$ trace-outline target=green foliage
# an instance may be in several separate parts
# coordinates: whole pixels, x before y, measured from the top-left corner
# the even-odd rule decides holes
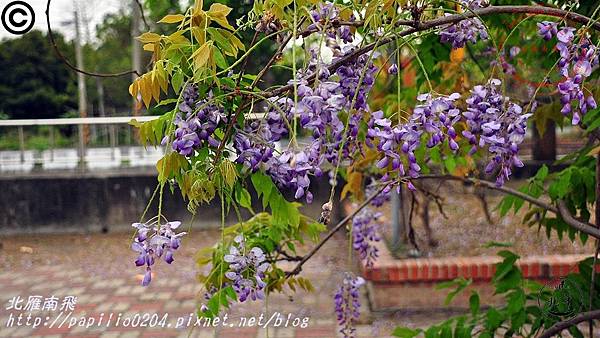
[[[480,298],[477,292],[472,291],[469,300],[470,313],[451,318],[439,324],[423,329],[414,329],[403,327],[396,327],[393,332],[394,337],[470,337],[474,336],[483,337],[534,337],[558,322],[574,316],[583,309],[588,309],[589,303],[589,295],[592,267],[592,257],[579,263],[579,272],[570,274],[563,279],[559,287],[551,288],[530,280],[524,279],[521,272],[515,263],[519,257],[510,251],[504,250],[497,254],[504,259],[496,267],[496,272],[493,277],[492,281],[496,294],[501,296],[504,300],[504,305],[498,306],[491,306],[486,309],[481,306]],[[457,279],[452,281],[440,284],[439,288],[455,287],[449,292],[447,300],[451,300],[470,284],[471,280]],[[600,309],[600,298],[594,297],[592,309]],[[583,335],[576,327],[572,327],[569,333],[579,337]],[[596,295],[600,290],[600,283],[597,278],[594,287]]]
[[[544,195],[549,197],[552,203],[561,200],[565,202],[572,214],[586,222],[590,220],[592,207],[596,199],[595,188],[596,183],[595,176],[595,161],[589,147],[585,147],[561,160],[561,162],[572,161],[571,165],[560,171],[551,173],[545,165],[540,168],[534,177],[530,178],[526,184],[519,188],[519,191],[537,199]],[[553,229],[561,241],[566,233],[572,242],[577,236],[584,244],[589,236],[579,232],[567,224],[558,215],[548,214],[546,210],[530,204],[522,222],[530,226],[538,225],[538,229],[544,228],[546,235],[550,237]],[[516,214],[525,204],[524,200],[516,196],[506,195],[498,206],[501,216],[505,215],[511,210]]]
[[[284,252],[288,255],[297,255],[296,246],[304,243],[306,239],[314,241],[318,240],[318,235],[326,229],[322,224],[315,222],[300,214],[297,203],[287,202],[275,186],[268,189],[270,178],[268,182],[264,181],[260,184],[255,185],[255,189],[262,192],[264,198],[264,192],[268,190],[268,204],[273,212],[261,212],[246,220],[223,229],[224,240],[211,248],[206,248],[198,252],[196,260],[201,267],[211,264],[211,268],[208,273],[200,276],[200,280],[208,290],[215,288],[221,291],[214,294],[208,302],[208,310],[200,313],[201,316],[210,317],[216,316],[220,310],[229,306],[229,300],[235,300],[235,294],[221,287],[227,280],[225,274],[228,270],[228,264],[223,262],[223,256],[228,252],[234,237],[243,233],[247,247],[260,247],[265,253],[267,259],[272,265],[265,281],[268,291],[275,291],[282,292],[285,285],[294,293],[298,287],[306,291],[313,291],[314,289],[310,281],[302,277],[287,277],[284,272],[275,264],[282,256]],[[240,206],[249,202],[249,192],[240,186],[236,184],[236,201],[241,200]],[[286,212],[289,217],[282,219],[277,219],[275,215]],[[260,176],[253,176],[253,182],[260,181]],[[228,293],[226,298],[224,293]]]

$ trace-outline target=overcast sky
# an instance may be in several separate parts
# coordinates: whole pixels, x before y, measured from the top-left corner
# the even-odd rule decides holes
[[[105,14],[118,11],[122,6],[128,6],[129,1],[107,0],[95,0],[91,1],[79,0],[52,0],[50,10],[50,22],[53,30],[59,31],[65,35],[68,39],[72,39],[75,35],[74,30],[74,26],[65,23],[73,20],[75,3],[78,3],[83,13],[90,31],[91,38],[93,39],[95,35],[95,26],[102,21],[102,19]],[[25,0],[31,5],[35,12],[35,20],[34,29],[46,31],[46,21],[45,12],[47,0]],[[0,27],[0,38],[12,38],[16,36],[9,33],[2,27]],[[11,0],[0,1],[0,10],[4,8]],[[82,33],[85,39],[85,26],[82,26]]]

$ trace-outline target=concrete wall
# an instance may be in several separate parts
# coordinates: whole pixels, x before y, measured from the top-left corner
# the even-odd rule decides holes
[[[3,175],[0,179],[0,234],[39,232],[72,232],[128,229],[131,223],[137,221],[141,215],[157,185],[157,181],[153,167],[131,171],[124,171],[97,173],[62,172],[58,173],[45,172],[24,176],[15,176]],[[186,207],[187,203],[182,200],[180,192],[176,189],[173,195],[169,188],[165,187],[163,206],[163,212],[169,219],[189,222],[191,216]],[[217,198],[211,205],[200,207],[194,221],[195,227],[220,227],[220,203]],[[316,200],[305,211],[309,216],[318,217],[323,200],[328,197],[330,187],[326,180],[312,184]],[[146,216],[151,217],[157,213],[158,195]],[[228,223],[236,222],[236,218],[233,214],[227,219]],[[254,210],[262,210],[258,204]]]

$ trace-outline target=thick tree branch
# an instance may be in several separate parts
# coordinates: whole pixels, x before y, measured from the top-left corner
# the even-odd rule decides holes
[[[595,310],[593,311],[585,312],[567,320],[557,323],[541,334],[538,338],[549,338],[553,337],[557,335],[564,330],[569,328],[578,324],[589,320],[600,319],[600,310]]]
[[[565,202],[561,200],[556,203],[558,204],[559,214],[567,224],[576,229],[580,231],[596,238],[596,239],[600,239],[600,229],[596,228],[591,224],[582,222],[573,217],[570,212]]]
[[[552,212],[561,217],[570,226],[586,234],[595,238],[600,239],[600,230],[593,225],[592,224],[580,221],[573,217],[567,207],[564,201],[561,200],[557,201],[557,207],[552,204],[533,197],[517,190],[504,186],[498,186],[493,182],[491,182],[474,178],[449,175],[424,175],[415,179],[432,179],[455,180],[461,181],[472,184],[476,186],[481,186],[515,196],[541,208]]]
[[[58,47],[57,43],[54,36],[50,21],[50,10],[51,0],[48,0],[47,2],[45,14],[46,15],[48,34],[51,41],[52,46],[59,59],[62,60],[65,65],[76,72],[95,77],[119,77],[127,75],[135,74],[139,76],[141,75],[136,70],[132,70],[116,73],[103,73],[89,72],[78,68],[69,61],[62,53]]]

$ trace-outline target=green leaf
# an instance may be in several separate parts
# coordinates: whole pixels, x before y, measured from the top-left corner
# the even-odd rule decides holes
[[[507,310],[509,314],[514,314],[520,311],[524,308],[526,299],[525,293],[520,289],[519,289],[512,292],[510,293],[508,297]]]
[[[501,247],[511,247],[514,245],[510,242],[505,242],[489,241],[483,245],[484,248]]]
[[[262,196],[263,208],[266,208],[269,203],[271,194],[274,190],[277,194],[278,193],[277,189],[271,179],[271,178],[260,172],[256,172],[251,176],[251,180],[259,198]]]
[[[460,277],[451,281],[440,283],[436,286],[437,290],[446,288],[455,287],[455,289],[449,292],[445,300],[445,305],[449,305],[454,298],[468,286],[472,283],[472,280],[467,280],[461,277]]]
[[[534,180],[540,181],[544,181],[545,179],[548,175],[549,171],[548,167],[544,164],[538,171],[534,177]]]
[[[508,195],[503,198],[499,204],[500,212],[501,217],[504,217],[508,212],[516,201],[516,197],[512,196],[513,195]]]
[[[171,80],[171,84],[175,93],[179,93],[183,84],[183,76],[182,72],[178,71],[179,72],[175,72]]]
[[[472,316],[476,316],[479,312],[480,306],[480,298],[477,292],[473,291],[469,299],[469,305],[471,312]]]
[[[254,212],[251,205],[251,198],[250,194],[245,188],[238,184],[236,187],[235,194],[235,198],[237,203],[241,206],[247,209],[253,213],[255,213]]]
[[[405,327],[397,327],[393,330],[392,334],[393,336],[403,338],[412,338],[417,336],[422,331],[418,329],[412,329]]]
[[[486,322],[486,328],[491,331],[494,331],[501,325],[505,318],[504,315],[494,308],[490,308],[487,313],[486,316],[487,321]]]
[[[444,160],[444,164],[449,173],[453,173],[456,168],[456,162],[454,158],[452,157],[448,157]]]

